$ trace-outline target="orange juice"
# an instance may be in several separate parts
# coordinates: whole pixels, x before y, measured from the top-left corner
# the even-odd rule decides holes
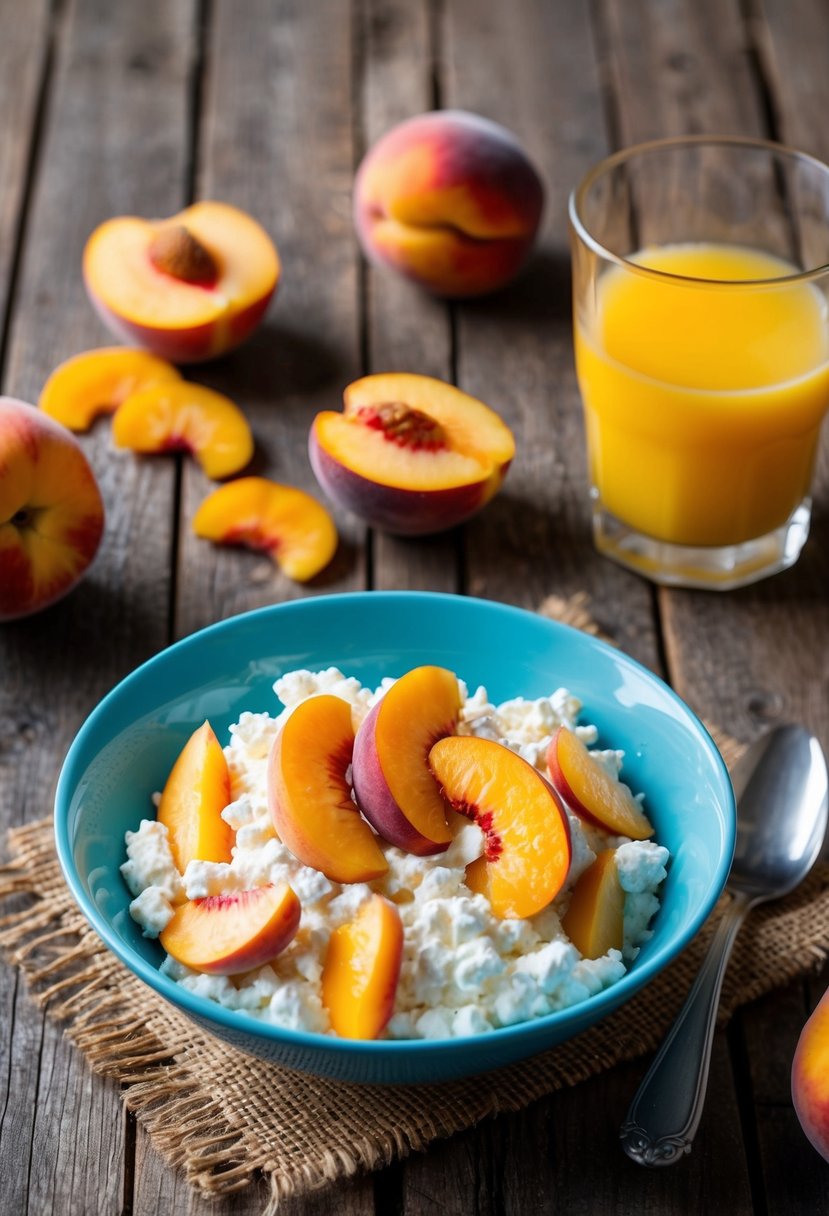
[[[798,274],[797,268],[777,257],[746,247],[705,243],[672,245],[642,250],[628,260],[664,273],[659,277],[614,264],[597,282],[591,318],[579,317],[576,326],[576,361],[585,412],[592,481],[604,509],[633,529],[661,541],[690,546],[730,546],[763,536],[784,524],[808,493],[820,424],[829,403],[829,325],[825,298],[809,282],[751,282]]]

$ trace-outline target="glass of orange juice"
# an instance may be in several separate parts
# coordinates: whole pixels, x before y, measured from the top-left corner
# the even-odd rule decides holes
[[[593,167],[570,197],[576,366],[584,409],[596,545],[600,551],[660,583],[726,590],[752,582],[794,564],[809,533],[811,481],[821,423],[829,404],[829,167],[801,153],[765,141],[706,136],[657,141],[624,150]]]

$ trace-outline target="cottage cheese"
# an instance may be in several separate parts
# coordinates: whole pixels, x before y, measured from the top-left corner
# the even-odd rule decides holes
[[[394,1013],[384,1033],[389,1038],[442,1038],[481,1034],[576,1004],[619,980],[650,933],[648,926],[659,905],[657,890],[666,873],[669,851],[656,843],[617,839],[569,814],[573,858],[565,887],[553,903],[534,916],[523,920],[496,919],[485,896],[473,893],[465,884],[465,867],[483,852],[483,834],[475,824],[453,815],[453,840],[445,853],[423,859],[380,841],[390,869],[373,883],[337,884],[301,862],[276,838],[267,804],[267,760],[273,740],[293,708],[310,696],[329,692],[350,702],[356,726],[394,681],[386,678],[376,690],[366,688],[333,667],[322,672],[294,671],[278,680],[273,689],[284,707],[278,715],[244,712],[232,727],[226,751],[234,799],[221,814],[236,833],[232,863],[190,862],[183,876],[175,869],[164,825],[149,819],[127,835],[128,860],[121,868],[134,899],[129,910],[148,938],[163,932],[178,902],[286,880],[303,905],[300,927],[292,943],[271,963],[239,978],[197,974],[168,956],[161,970],[187,989],[274,1025],[331,1034],[328,1016],[320,998],[322,966],[331,932],[353,918],[374,890],[395,900],[403,924],[404,949]],[[577,724],[581,703],[564,688],[536,700],[517,698],[494,706],[482,687],[470,695],[461,680],[460,733],[498,740],[542,770],[552,732],[564,724],[589,745],[597,741],[596,727]],[[583,959],[561,927],[574,882],[602,848],[617,847],[618,874],[625,893],[624,946],[596,960]],[[620,774],[621,752],[593,752],[613,776]]]

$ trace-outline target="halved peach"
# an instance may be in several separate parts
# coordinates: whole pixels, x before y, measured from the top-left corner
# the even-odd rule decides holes
[[[460,693],[457,678],[451,671],[435,666],[423,666],[411,670],[395,682],[373,707],[358,729],[354,745],[352,779],[357,802],[364,815],[383,838],[402,849],[421,855],[439,853],[447,848],[452,838],[438,786],[426,762],[430,747],[438,740],[455,732],[460,708]]]
[[[245,467],[253,456],[254,444],[250,428],[242,411],[227,397],[206,387],[181,380],[157,385],[132,394],[123,401],[114,416],[112,434],[117,446],[144,454],[178,451],[189,451],[198,461],[206,475],[214,479],[228,477]]]
[[[336,527],[330,515],[320,503],[300,489],[257,477],[248,477],[235,480],[217,489],[202,502],[193,519],[193,529],[196,535],[220,544],[241,545],[267,553],[289,578],[302,582],[310,580],[328,564],[336,551],[338,540]]]
[[[565,727],[559,727],[552,737],[547,754],[547,763],[553,785],[559,794],[575,813],[606,830],[638,840],[645,839],[653,834],[654,829],[629,789],[619,781],[614,779],[590,753],[573,731]]]
[[[521,918],[534,915],[556,898],[566,879],[571,861],[571,843],[567,816],[555,792],[531,765],[499,742],[468,736],[441,739],[429,750],[428,763],[450,807],[476,822],[485,833],[485,853],[466,868],[466,885],[489,899],[494,914],[501,918]]]
[[[104,347],[85,351],[64,361],[49,376],[40,396],[39,407],[50,416],[76,432],[87,430],[97,416],[114,412],[126,398],[136,392],[181,379],[181,375],[172,364],[149,353],[125,347]]]
[[[177,868],[182,874],[191,860],[230,862],[234,833],[221,817],[221,811],[231,802],[231,786],[228,766],[222,749],[209,722],[205,721],[191,736],[174,764],[163,790],[157,813],[158,820],[167,827],[171,851]]]
[[[402,958],[403,930],[399,914],[393,904],[375,893],[360,909],[355,920],[334,930],[330,938],[322,974],[322,1002],[328,1011],[332,1027],[339,1036],[352,1039],[373,1039],[382,1031],[392,1014]]]
[[[215,357],[235,347],[252,332],[261,319],[279,280],[280,264],[276,248],[264,229],[249,215],[235,207],[213,201],[201,201],[168,220],[150,221],[132,216],[118,217],[101,224],[90,236],[83,254],[83,274],[88,293],[102,320],[122,340],[134,342],[173,362],[189,362]]]
[[[426,376],[400,373],[368,376],[345,388],[345,413],[325,411],[316,416],[309,435],[309,454],[317,479],[334,501],[382,530],[405,535],[427,534],[450,528],[476,514],[499,490],[516,450],[511,430],[492,409],[448,383]]]
[[[385,874],[389,866],[368,823],[362,818],[353,798],[345,775],[352,760],[354,734],[350,704],[333,695],[317,695],[299,704],[292,712],[272,745],[268,768],[268,798],[274,825],[280,838],[301,862],[322,872],[333,881],[343,883],[368,882]]]
[[[562,926],[583,957],[593,959],[602,957],[612,948],[621,951],[624,937],[624,891],[619,880],[615,849],[607,849],[599,853],[594,861],[580,876],[574,887],[568,909],[562,920]]]
[[[293,940],[300,922],[301,908],[297,896],[286,882],[241,891],[236,891],[190,901],[179,906],[159,939],[163,948],[179,962],[196,971],[222,975],[240,974],[273,960]]]

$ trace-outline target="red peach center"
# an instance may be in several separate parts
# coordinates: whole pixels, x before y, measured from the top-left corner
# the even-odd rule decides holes
[[[381,432],[385,438],[401,447],[422,450],[436,451],[447,447],[445,430],[436,420],[426,413],[399,401],[393,401],[372,405],[362,406],[357,412],[358,419],[366,426]]]

